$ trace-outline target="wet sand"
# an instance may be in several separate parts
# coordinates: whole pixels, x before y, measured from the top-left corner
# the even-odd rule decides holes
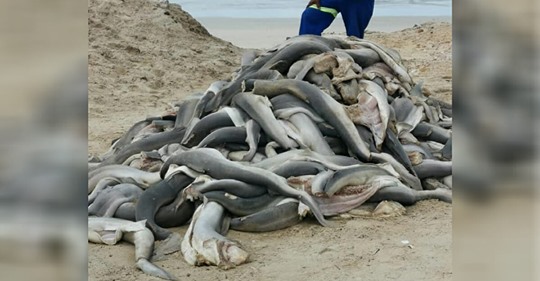
[[[281,42],[288,37],[297,35],[298,33],[300,18],[199,18],[198,21],[205,26],[211,34],[242,48],[268,48]],[[410,28],[416,25],[428,22],[440,22],[451,23],[451,17],[426,17],[416,16],[412,17],[400,16],[394,17],[373,17],[367,29],[367,32],[392,32]],[[344,34],[345,28],[342,20],[339,15],[325,32],[329,34]]]

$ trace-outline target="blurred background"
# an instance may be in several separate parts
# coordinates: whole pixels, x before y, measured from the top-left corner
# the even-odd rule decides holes
[[[86,206],[87,152],[87,1],[41,0],[2,1],[0,3],[0,88],[2,99],[0,108],[0,280],[86,280],[87,263],[86,259],[87,237]]]
[[[2,95],[0,106],[0,273],[0,280],[86,280],[87,216],[86,206],[87,150],[87,2],[78,0],[20,1],[2,1],[0,5],[0,88]],[[454,227],[453,232],[454,280],[540,280],[539,208],[536,187],[539,181],[538,136],[539,44],[538,1],[528,0],[507,1],[495,0],[453,0],[453,104],[457,113],[454,126]]]
[[[540,280],[539,261],[539,206],[536,188],[539,177],[538,141],[539,77],[539,46],[538,1],[520,0],[510,2],[498,0],[482,0],[468,1],[453,1],[453,104],[456,114],[454,129],[454,163],[453,248],[454,280]]]

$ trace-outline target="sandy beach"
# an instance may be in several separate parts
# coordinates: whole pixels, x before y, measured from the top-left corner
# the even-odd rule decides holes
[[[113,140],[121,136],[131,125],[147,116],[153,116],[171,110],[171,105],[191,94],[204,91],[213,81],[228,78],[239,65],[242,48],[268,48],[297,33],[298,19],[231,19],[209,18],[199,22],[175,5],[164,6],[156,1],[133,0],[124,2],[119,0],[105,1],[89,0],[89,65],[88,146],[89,154],[102,154],[107,150]],[[300,224],[283,230],[266,233],[247,233],[232,231],[227,236],[240,242],[251,255],[249,263],[227,271],[212,267],[192,267],[185,262],[179,251],[155,263],[182,280],[309,280],[313,281],[342,280],[428,280],[439,281],[452,279],[452,205],[429,199],[407,208],[405,216],[388,219],[353,219],[339,221],[338,228],[323,228],[310,218]],[[424,81],[424,91],[448,102],[452,101],[452,26],[449,18],[396,17],[392,18],[374,18],[366,38],[398,51],[415,81]],[[88,244],[88,280],[161,280],[145,275],[135,267],[133,246],[124,242],[115,246]],[[342,34],[344,29],[339,18],[328,32]],[[183,236],[188,226],[173,229]],[[407,239],[413,247],[406,247],[401,243]]]
[[[299,26],[300,18],[200,18],[199,21],[213,35],[242,48],[266,48],[280,43],[288,37],[297,35]],[[414,27],[413,26],[428,22],[439,22],[450,23],[452,17],[396,16],[394,17],[375,17],[371,20],[366,32],[392,32]],[[325,32],[325,34],[344,34],[345,28],[342,20],[339,15]]]

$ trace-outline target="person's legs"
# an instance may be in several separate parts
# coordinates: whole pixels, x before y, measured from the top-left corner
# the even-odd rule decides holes
[[[329,13],[323,12],[317,9],[313,8],[306,8],[302,15],[300,25],[299,35],[309,34],[316,35],[320,36],[325,29],[331,24],[335,17]]]
[[[321,9],[310,7],[306,8],[302,14],[300,26],[299,35],[309,34],[316,35],[321,35],[324,30],[329,27],[332,22],[339,11],[339,0],[320,0]]]
[[[374,0],[349,0],[347,1],[343,1],[343,5],[341,11],[343,19],[346,29],[348,36],[355,36],[359,38],[364,38],[364,32],[368,25],[372,16],[374,7]]]

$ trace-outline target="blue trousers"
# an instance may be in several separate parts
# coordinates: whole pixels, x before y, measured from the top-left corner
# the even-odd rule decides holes
[[[333,8],[339,12],[342,16],[346,30],[347,36],[355,36],[363,39],[365,30],[368,25],[373,13],[374,5],[374,0],[321,0],[320,3],[321,7]],[[330,26],[334,19],[333,15],[327,12],[323,12],[314,8],[306,8],[302,15],[300,26],[299,35],[307,34],[320,35],[324,30]]]

